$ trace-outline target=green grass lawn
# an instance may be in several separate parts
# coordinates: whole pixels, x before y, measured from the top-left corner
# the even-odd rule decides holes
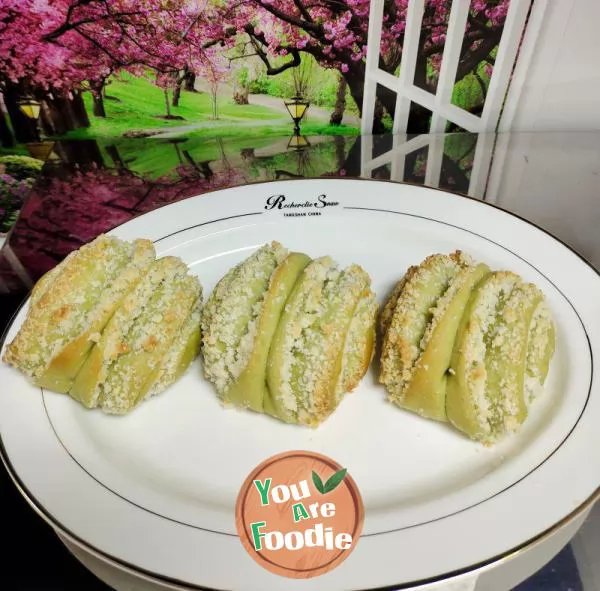
[[[280,125],[264,125],[264,126],[232,124],[219,125],[207,126],[200,129],[192,130],[185,133],[186,137],[221,137],[225,138],[268,137],[292,135],[293,131],[293,124],[284,118],[284,123]],[[332,126],[325,123],[315,122],[313,123],[309,122],[301,125],[301,133],[306,136],[323,135],[360,135],[360,129],[354,127],[342,125],[338,126]]]
[[[180,107],[171,107],[171,114],[181,116],[185,120],[168,120],[163,118],[166,112],[164,92],[147,80],[122,73],[118,78],[114,78],[107,88],[107,94],[119,100],[104,99],[107,118],[93,117],[92,112],[92,96],[84,92],[84,100],[90,117],[91,127],[78,129],[68,133],[64,137],[70,139],[109,137],[122,137],[126,132],[163,129],[179,136],[247,137],[285,135],[292,132],[292,124],[288,116],[283,112],[260,105],[238,105],[230,98],[218,96],[218,120],[212,119],[211,96],[206,93],[182,92]],[[335,127],[320,123],[307,123],[303,128],[303,133],[332,135],[337,134],[356,134],[359,130],[345,126]],[[201,127],[189,129],[192,125]]]

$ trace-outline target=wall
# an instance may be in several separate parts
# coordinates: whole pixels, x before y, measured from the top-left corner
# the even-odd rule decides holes
[[[600,134],[575,132],[571,133],[544,133],[501,134],[498,138],[486,194],[486,200],[493,202],[536,223],[572,246],[600,270],[600,192]]]
[[[532,60],[521,91],[515,116],[509,127],[514,130],[536,131],[555,130],[600,130],[600,35],[597,30],[600,19],[600,0],[534,0],[541,3],[547,1],[547,8]]]

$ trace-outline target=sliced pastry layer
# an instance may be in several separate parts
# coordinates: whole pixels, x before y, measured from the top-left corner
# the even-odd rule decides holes
[[[325,419],[336,407],[345,392],[353,390],[362,378],[372,358],[377,305],[369,288],[370,278],[360,267],[353,265],[343,271],[328,257],[313,260],[301,253],[290,253],[277,242],[264,246],[224,276],[209,298],[202,317],[202,347],[206,377],[214,383],[223,402],[269,414],[286,422],[316,425]],[[244,308],[237,303],[239,293],[244,301]]]
[[[447,406],[448,418],[458,428],[474,439],[491,443],[506,433],[514,431],[523,423],[527,416],[527,401],[525,395],[525,384],[528,354],[529,350],[532,367],[536,365],[533,359],[534,340],[541,338],[547,342],[551,341],[550,333],[546,332],[544,337],[535,334],[534,316],[539,306],[543,304],[543,294],[534,285],[522,282],[518,276],[509,272],[496,272],[482,284],[473,297],[470,308],[466,314],[456,344],[451,367],[451,375],[448,381]],[[549,322],[545,328],[553,331]],[[549,353],[545,350],[541,355],[545,357]]]
[[[449,255],[432,255],[417,266],[411,267],[390,296],[381,317],[382,348],[380,381],[386,385],[390,400],[399,406],[428,418],[449,422],[471,438],[486,443],[492,443],[507,433],[514,431],[526,420],[530,403],[540,392],[547,376],[555,345],[555,329],[548,307],[540,290],[532,284],[523,282],[517,274],[507,271],[491,271],[487,265],[476,263],[459,251]]]
[[[362,341],[368,341],[375,319],[366,311],[367,321],[362,323],[362,329],[353,334],[350,328],[361,298],[371,298],[370,280],[366,272],[355,264],[341,271],[328,256],[315,260],[304,270],[287,304],[274,336],[268,370],[268,383],[274,408],[278,417],[285,421],[313,425],[320,423],[336,408],[340,395],[336,393],[346,354],[353,346],[364,354],[368,346]],[[354,336],[353,344],[345,343],[348,335]]]
[[[91,243],[72,253],[59,265],[39,280],[31,294],[29,310],[24,324],[12,343],[8,345],[4,360],[23,372],[33,384],[58,392],[66,393],[89,408],[100,407],[107,412],[122,413],[129,411],[148,395],[162,391],[182,374],[199,351],[200,311],[202,290],[197,278],[189,275],[187,266],[174,256],[156,260],[152,243],[147,240],[137,240],[131,243],[113,237],[101,236]]]
[[[40,279],[33,291],[28,315],[16,338],[7,348],[4,360],[23,371],[36,385],[60,392],[68,392],[77,374],[103,329],[124,298],[147,271],[155,256],[152,242],[145,240],[138,240],[131,244],[112,237],[102,236],[93,242],[72,253],[60,264]]]
[[[464,307],[474,286],[490,270],[484,265],[476,265],[462,253],[458,251],[450,255],[438,254],[430,256],[417,267],[411,268],[392,295],[388,303],[388,311],[381,321],[384,332],[381,361],[380,382],[386,385],[390,400],[402,407],[426,417],[442,421],[446,420],[445,401],[446,375],[458,326]]]
[[[555,328],[549,309],[545,301],[541,301],[537,306],[533,315],[528,340],[524,382],[525,394],[525,402],[527,406],[539,395],[543,388],[554,352],[556,339]]]
[[[204,309],[202,321],[204,369],[206,377],[213,382],[224,402],[247,407],[259,412],[263,411],[264,389],[264,369],[261,370],[261,353],[265,351],[264,330],[270,331],[272,323],[277,321],[288,290],[293,286],[297,273],[295,264],[285,263],[289,253],[281,244],[274,242],[262,247],[227,273],[219,282],[211,294]],[[250,388],[246,388],[249,382],[253,383]],[[237,383],[241,376],[243,384]]]

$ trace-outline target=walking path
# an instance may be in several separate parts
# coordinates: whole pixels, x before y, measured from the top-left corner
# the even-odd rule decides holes
[[[256,104],[278,110],[287,114],[287,110],[284,104],[284,99],[267,95],[252,94],[249,97],[250,104]],[[332,110],[312,105],[311,105],[308,110],[304,120],[311,121],[318,121],[329,122]],[[360,126],[360,120],[357,116],[346,113],[343,119],[343,124],[351,126]]]
[[[250,94],[249,99],[249,104],[264,106],[274,111],[274,118],[266,120],[248,120],[241,118],[237,121],[232,121],[230,117],[224,120],[214,121],[205,121],[191,124],[156,128],[148,130],[154,138],[167,138],[198,129],[222,128],[227,126],[244,127],[261,126],[259,127],[279,126],[287,122],[291,123],[288,112],[284,103],[284,99],[262,94]],[[308,121],[328,123],[331,115],[331,110],[311,105],[306,113],[304,121]],[[360,118],[351,114],[345,114],[342,124],[353,126],[360,126]],[[219,96],[228,98],[233,96],[233,89],[230,85],[222,84],[219,88]],[[199,92],[210,92],[209,86],[205,81],[197,79],[195,87]],[[281,117],[275,118],[277,113],[281,113]]]
[[[283,113],[289,116],[284,103],[284,99],[264,94],[251,94],[249,97],[249,103],[251,104],[264,106]],[[312,105],[309,108],[305,117],[307,121],[312,121],[329,122],[330,117],[332,110]],[[360,126],[360,117],[347,113],[343,117],[343,124],[351,126]],[[233,86],[226,84],[222,84],[219,88],[219,95],[229,98],[233,96]],[[210,92],[209,85],[203,79],[196,79],[195,89],[204,92]]]

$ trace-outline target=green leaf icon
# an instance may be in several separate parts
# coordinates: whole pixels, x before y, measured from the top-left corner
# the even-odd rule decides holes
[[[339,486],[339,485],[343,480],[347,472],[347,468],[344,468],[339,471],[335,473],[328,479],[323,488],[324,494],[332,491]]]
[[[322,480],[319,475],[313,469],[312,474],[312,479],[315,486],[318,491],[322,494],[324,494],[324,486]]]

